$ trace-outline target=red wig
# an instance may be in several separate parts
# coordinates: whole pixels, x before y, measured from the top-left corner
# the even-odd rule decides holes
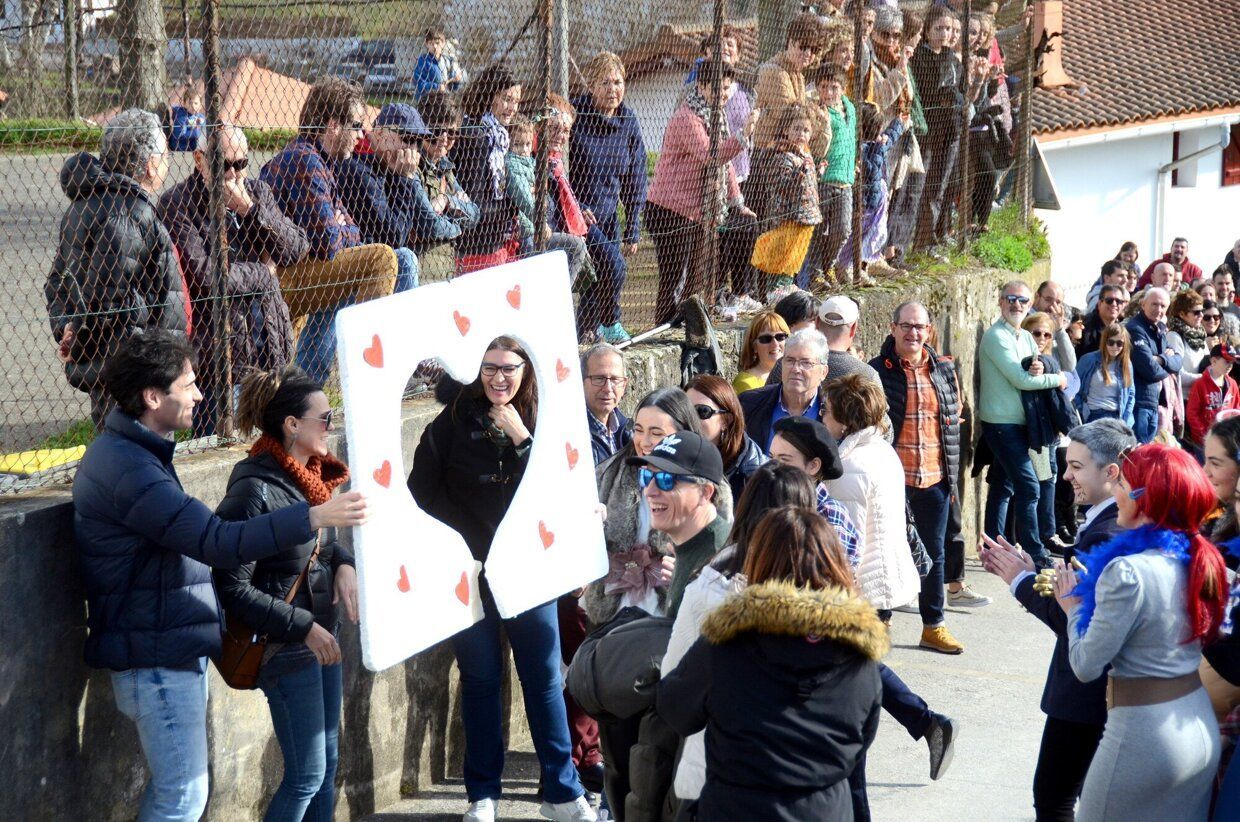
[[[1180,449],[1160,444],[1148,444],[1136,448],[1121,461],[1121,472],[1126,482],[1133,491],[1138,512],[1148,518],[1155,527],[1182,532],[1189,537],[1190,562],[1188,570],[1187,611],[1192,624],[1192,639],[1200,639],[1208,643],[1214,641],[1223,617],[1227,594],[1225,565],[1216,547],[1198,532],[1200,525],[1216,506],[1217,500],[1203,469],[1190,454]]]

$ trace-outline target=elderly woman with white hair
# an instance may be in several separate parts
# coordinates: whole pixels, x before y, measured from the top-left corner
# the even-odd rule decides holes
[[[190,330],[190,311],[172,241],[158,215],[155,195],[168,175],[167,144],[159,119],[152,112],[128,108],[105,124],[98,158],[84,151],[67,158],[60,174],[60,184],[70,203],[61,221],[57,251],[44,288],[51,327],[70,385],[91,395],[92,419],[100,429],[111,405],[99,376],[104,362],[124,339],[143,330],[157,328],[186,333]]]
[[[786,417],[803,416],[822,421],[823,405],[820,389],[828,375],[829,347],[825,336],[814,328],[807,328],[792,333],[785,343],[782,365],[782,382],[745,392],[739,397],[744,414],[746,433],[768,456],[776,422]]]

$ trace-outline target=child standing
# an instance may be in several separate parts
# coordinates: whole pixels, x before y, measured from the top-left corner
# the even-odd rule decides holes
[[[908,114],[893,119],[886,129],[882,130],[882,118],[877,106],[867,103],[862,105],[860,120],[863,143],[861,152],[863,169],[861,258],[866,269],[858,279],[858,284],[872,284],[869,274],[881,269],[885,273],[894,273],[893,269],[885,262],[884,251],[887,241],[887,222],[888,192],[887,176],[889,151],[902,135],[908,119]],[[843,270],[852,264],[854,238],[850,237],[842,247],[836,262],[837,270]]]
[[[1220,411],[1240,408],[1240,390],[1235,379],[1230,376],[1230,369],[1238,357],[1230,344],[1216,344],[1210,351],[1208,369],[1193,383],[1186,405],[1186,414],[1190,437],[1193,444],[1198,447],[1203,446],[1205,436]]]
[[[810,113],[801,105],[793,104],[780,111],[776,119],[775,156],[770,159],[767,174],[768,193],[764,200],[764,211],[760,225],[773,226],[760,235],[755,243],[751,264],[759,271],[775,277],[773,285],[776,291],[794,286],[793,276],[801,271],[814,234],[814,227],[823,222],[818,199],[817,168],[808,148],[813,129]]]
[[[563,250],[567,254],[571,281],[576,284],[589,258],[584,237],[587,231],[584,217],[570,190],[563,190],[567,183],[560,156],[568,131],[559,121],[563,115],[557,110],[552,122],[548,123],[549,146],[550,152],[548,173],[547,221],[544,228],[546,250]],[[508,127],[510,147],[505,159],[507,178],[507,194],[517,208],[521,256],[536,252],[535,234],[538,225],[535,192],[534,124],[529,118],[518,114]],[[591,265],[587,279],[594,280]]]
[[[830,121],[831,139],[824,158],[814,158],[820,162],[818,194],[822,220],[814,236],[813,243],[799,277],[798,286],[808,288],[813,275],[818,272],[827,273],[851,231],[853,206],[852,189],[855,179],[856,157],[856,111],[853,103],[844,93],[847,73],[840,66],[828,63],[821,66],[810,76],[818,96],[819,104]]]
[[[426,52],[419,56],[414,70],[415,96],[419,102],[428,93],[434,91],[456,92],[462,87],[463,79],[453,62],[447,59],[445,52],[447,40],[445,32],[438,28],[429,28],[425,34]]]

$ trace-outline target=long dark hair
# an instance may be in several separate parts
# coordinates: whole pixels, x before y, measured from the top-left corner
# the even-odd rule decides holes
[[[701,426],[695,411],[686,394],[682,389],[673,386],[656,389],[645,395],[635,408],[632,419],[635,420],[638,413],[644,408],[655,407],[669,415],[677,425],[677,429],[683,431],[687,430],[702,436]],[[636,454],[633,444],[630,440],[623,452],[626,457]]]
[[[744,446],[745,429],[744,424],[744,416],[736,393],[731,384],[717,375],[702,374],[696,376],[685,385],[685,391],[693,389],[706,396],[719,407],[728,413],[724,415],[724,423],[717,446],[720,452],[725,469],[731,468],[739,457]]]
[[[735,515],[728,542],[735,547],[723,573],[730,575],[740,572],[745,566],[749,543],[753,533],[762,517],[771,510],[785,506],[807,507],[813,508],[817,505],[814,484],[804,472],[794,467],[771,461],[760,466],[747,482],[735,509]]]
[[[520,83],[504,64],[494,64],[484,69],[464,91],[462,97],[462,109],[465,115],[475,119],[481,118],[490,108],[493,98],[498,94]]]
[[[517,340],[507,336],[500,336],[491,341],[484,353],[494,350],[500,350],[518,354],[525,366],[520,370],[521,382],[510,404],[518,413],[526,427],[531,433],[535,432],[538,410],[538,397],[537,384],[529,356]],[[481,369],[478,376],[461,390],[453,406],[454,419],[462,400],[466,399],[475,404],[487,404],[487,399],[482,383]]]
[[[289,416],[302,417],[308,409],[310,396],[323,390],[322,385],[313,379],[303,370],[295,366],[288,366],[280,372],[252,371],[243,379],[238,404],[238,427],[245,434],[257,429],[282,444],[284,439],[284,422]]]
[[[744,567],[744,572],[751,586],[770,581],[788,581],[798,586],[819,590],[834,586],[849,591],[855,590],[853,576],[838,537],[834,530],[813,507],[798,507],[786,506],[767,512],[755,529]]]

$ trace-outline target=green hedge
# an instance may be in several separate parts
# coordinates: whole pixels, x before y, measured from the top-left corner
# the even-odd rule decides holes
[[[81,121],[45,118],[0,120],[0,151],[11,153],[52,149],[71,150],[98,150],[103,128]],[[252,149],[268,151],[279,149],[296,135],[296,129],[245,129]]]

